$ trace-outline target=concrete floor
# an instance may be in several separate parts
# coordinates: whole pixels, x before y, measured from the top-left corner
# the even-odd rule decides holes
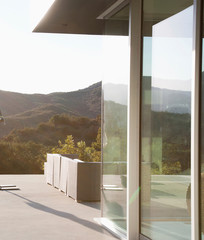
[[[53,240],[101,240],[112,240],[117,239],[108,232],[99,226],[93,219],[94,218],[100,217],[100,203],[77,203],[72,199],[67,197],[56,189],[46,184],[44,175],[0,175],[0,184],[14,184],[21,189],[19,190],[11,191],[0,191],[0,239],[3,240]]]

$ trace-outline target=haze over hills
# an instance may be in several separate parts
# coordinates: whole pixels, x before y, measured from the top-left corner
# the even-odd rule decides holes
[[[107,101],[113,101],[120,104],[125,105],[127,105],[128,99],[127,101],[128,91],[128,85],[122,84],[118,84],[108,83],[103,85],[104,96],[104,100]],[[113,90],[114,88],[114,92]]]
[[[6,136],[14,129],[22,129],[26,127],[37,127],[37,125],[43,122],[48,122],[50,118],[57,114],[67,114],[71,116],[83,116],[94,119],[101,113],[101,82],[100,82],[90,86],[90,87],[76,91],[70,92],[57,92],[49,94],[26,94],[4,91],[0,91],[0,108],[6,120],[6,125],[0,125],[0,137]],[[187,91],[180,91],[156,88],[154,86],[151,90],[151,94],[150,96],[151,78],[149,77],[144,77],[143,82],[145,90],[145,97],[147,102],[151,97],[152,105],[152,110],[158,112],[160,111],[176,113],[190,113],[191,103],[191,94]],[[109,84],[104,85],[105,93],[105,100],[112,101],[123,105],[127,105],[127,93],[128,89],[127,85],[118,84]]]
[[[188,113],[190,114],[191,110],[191,92],[189,91],[185,91],[168,89],[162,88],[152,87],[151,84],[151,77],[146,76],[148,77],[143,77],[143,90],[144,92],[142,94],[145,102],[151,102],[151,107],[152,111],[162,112],[181,113],[179,114]],[[112,101],[123,105],[127,105],[128,87],[128,85],[107,83],[102,87],[105,91],[104,93],[104,97],[105,101]],[[114,88],[114,93],[113,91]]]
[[[1,125],[0,137],[7,135],[11,130],[16,129],[21,129],[27,127],[36,127],[40,123],[49,121],[50,118],[55,115],[64,113],[73,116],[84,116],[90,118],[95,118],[101,114],[101,82],[94,84],[87,88],[76,91],[70,92],[59,92],[48,94],[26,94],[4,91],[0,91],[0,107],[6,121],[6,125]]]

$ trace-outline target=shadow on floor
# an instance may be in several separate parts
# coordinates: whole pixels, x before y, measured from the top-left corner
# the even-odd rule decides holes
[[[97,202],[80,202],[78,203],[92,208],[100,210],[100,202],[95,203]]]
[[[17,197],[18,197],[27,201],[26,203],[27,205],[40,211],[46,212],[63,218],[68,219],[84,226],[91,229],[101,233],[105,234],[105,233],[101,227],[97,224],[92,222],[78,217],[72,214],[66,212],[60,211],[54,209],[41,204],[26,198],[21,196],[20,195],[10,191],[5,191]]]

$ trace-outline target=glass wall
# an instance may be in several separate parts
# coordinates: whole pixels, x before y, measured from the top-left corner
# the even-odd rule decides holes
[[[141,147],[141,233],[151,239],[160,240],[168,240],[191,239],[190,194],[190,189],[191,179],[190,172],[191,168],[190,163],[191,102],[192,62],[192,39],[193,17],[193,0],[172,1],[144,0],[143,35],[143,67],[142,90],[142,96]]]
[[[103,48],[104,59],[103,68],[104,66],[103,89],[103,128],[103,164],[102,175],[103,179],[102,202],[102,215],[104,220],[103,225],[107,222],[109,227],[111,226],[126,235],[126,218],[127,174],[127,97],[129,77],[129,40],[128,36],[104,36],[104,50]],[[128,30],[129,7],[125,7],[111,17],[107,23],[106,28],[109,33],[115,30],[114,25],[117,29],[121,27],[122,32],[126,27],[126,33]],[[117,24],[113,25],[112,21],[117,22]]]

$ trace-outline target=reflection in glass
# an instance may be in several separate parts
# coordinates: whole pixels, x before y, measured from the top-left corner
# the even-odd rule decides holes
[[[126,189],[127,173],[127,96],[129,77],[129,47],[128,36],[118,37],[110,37],[104,36],[104,47],[103,51],[104,55],[104,60],[103,99],[104,100],[103,107],[103,180],[102,203],[102,213],[105,220],[111,221],[111,225],[120,232],[125,235],[126,233],[126,198],[127,193]],[[113,17],[114,21],[119,18],[127,20],[128,18],[124,17],[128,11],[123,9]]]
[[[190,170],[190,135],[191,113],[191,94],[192,44],[193,12],[192,1],[181,1],[176,2],[166,1],[166,5],[162,5],[156,4],[157,0],[144,0],[143,41],[143,68],[142,91],[142,98],[141,159],[141,233],[149,238],[159,240],[191,239],[190,195],[190,185],[191,181]]]

